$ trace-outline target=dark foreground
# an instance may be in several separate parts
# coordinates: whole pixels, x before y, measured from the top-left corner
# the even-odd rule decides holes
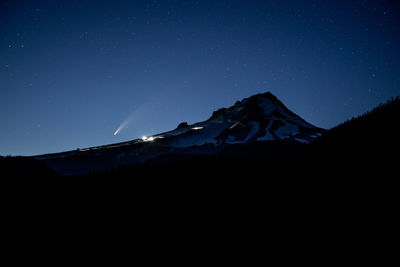
[[[196,156],[178,155],[162,158],[140,165],[126,166],[104,172],[78,177],[62,177],[37,162],[24,158],[0,158],[3,205],[3,228],[13,236],[5,242],[10,248],[15,243],[22,243],[32,251],[42,241],[47,242],[46,254],[59,255],[60,243],[88,253],[88,247],[101,251],[111,246],[121,254],[135,253],[145,257],[147,262],[156,262],[155,258],[182,263],[188,260],[199,262],[233,261],[245,264],[276,260],[286,263],[350,263],[391,264],[398,233],[398,195],[399,129],[400,107],[398,99],[367,114],[332,129],[309,146],[296,143],[256,143],[232,147],[220,154],[211,156]],[[33,253],[31,260],[39,253]],[[112,262],[119,261],[113,257]]]

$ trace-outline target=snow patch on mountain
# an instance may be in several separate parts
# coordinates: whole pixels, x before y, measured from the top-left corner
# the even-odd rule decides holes
[[[271,121],[266,127],[265,131],[265,135],[262,137],[257,138],[257,141],[270,141],[275,139],[273,135],[269,132],[269,129],[271,125]]]
[[[279,137],[281,139],[286,139],[297,135],[298,133],[299,135],[299,129],[298,125],[291,124],[287,124],[285,125],[280,127],[275,131],[275,135]]]
[[[254,137],[258,132],[260,128],[259,125],[259,123],[254,121],[251,121],[250,123],[249,121],[249,125],[253,126],[252,127],[248,135],[242,142],[246,143]]]

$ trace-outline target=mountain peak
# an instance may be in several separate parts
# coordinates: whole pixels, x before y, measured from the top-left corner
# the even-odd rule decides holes
[[[185,128],[175,129],[179,132],[168,132],[164,137],[169,137],[172,133],[176,140],[172,143],[177,146],[182,147],[193,145],[197,146],[208,143],[212,143],[216,144],[223,143],[246,143],[251,141],[280,140],[286,139],[303,143],[307,143],[321,134],[323,130],[310,124],[291,111],[274,95],[270,92],[266,92],[248,97],[236,102],[233,106],[221,108],[213,112],[211,117],[207,120],[203,122],[196,123]],[[196,129],[196,131],[191,131],[191,129]]]
[[[238,101],[232,106],[228,108],[221,108],[213,112],[209,120],[215,119],[222,116],[226,116],[232,119],[237,119],[246,117],[251,120],[252,119],[257,121],[261,120],[266,116],[270,116],[273,114],[278,117],[287,117],[285,116],[295,117],[300,120],[302,120],[301,118],[292,112],[274,95],[270,91],[258,94],[245,98],[240,101]]]
[[[247,98],[242,99],[241,101],[237,101],[234,106],[236,106],[242,104],[243,102],[250,101],[254,101],[254,99],[262,99],[262,98],[271,100],[272,101],[279,101],[277,97],[270,92],[268,90],[267,92],[258,94],[256,94]]]
[[[249,98],[266,98],[273,101],[277,101],[279,99],[269,91],[267,91],[267,92],[254,95]]]
[[[228,108],[224,107],[217,110],[213,112],[211,117],[208,119],[210,120],[218,117],[219,116],[226,114],[236,109],[237,108],[241,107],[247,110],[257,108],[258,104],[258,103],[262,101],[261,99],[267,99],[271,101],[272,102],[279,101],[272,93],[268,92],[260,94],[257,94],[247,98],[245,98],[240,101],[236,101],[236,103],[232,106]]]

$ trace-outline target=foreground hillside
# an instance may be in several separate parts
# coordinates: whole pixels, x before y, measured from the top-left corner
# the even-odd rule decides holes
[[[57,173],[55,171],[36,160],[30,158],[24,157],[16,157],[8,156],[4,157],[0,156],[0,176],[6,177],[9,176],[57,176]]]
[[[322,136],[316,139],[310,146],[307,156],[313,158],[317,158],[321,160],[338,160],[355,161],[359,160],[381,162],[385,160],[391,161],[399,158],[400,138],[400,98],[398,97],[387,101],[387,102],[360,116],[345,122],[331,129]]]

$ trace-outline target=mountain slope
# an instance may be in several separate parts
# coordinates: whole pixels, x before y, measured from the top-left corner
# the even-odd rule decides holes
[[[324,130],[309,124],[282,104],[275,96],[268,92],[267,93],[255,95],[237,102],[233,106],[216,110],[208,120],[190,125],[182,123],[175,129],[171,131],[122,143],[60,153],[43,155],[34,157],[63,175],[79,175],[136,163],[144,163],[151,159],[163,156],[169,156],[179,154],[197,155],[216,154],[235,144],[245,144],[263,141],[284,141],[300,143],[308,143],[322,134]]]

